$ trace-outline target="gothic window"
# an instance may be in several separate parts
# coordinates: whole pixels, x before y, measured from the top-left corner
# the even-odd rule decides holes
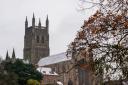
[[[42,36],[41,39],[41,43],[44,43],[44,36]]]
[[[39,42],[39,36],[36,36],[36,40],[38,44]]]

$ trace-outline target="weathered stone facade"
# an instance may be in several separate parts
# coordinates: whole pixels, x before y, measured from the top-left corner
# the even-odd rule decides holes
[[[86,68],[83,68],[77,64],[80,63],[78,64],[82,63],[80,64],[84,63],[85,65],[86,61],[85,62],[84,57],[80,54],[76,56],[76,60],[74,56],[72,59],[59,62],[47,64],[48,65],[44,65],[44,67],[48,67],[52,68],[52,70],[56,72],[58,75],[58,76],[55,82],[59,81],[57,80],[61,81],[64,85],[92,85],[91,82],[91,75],[90,71]],[[54,58],[53,56],[50,57]]]
[[[43,78],[41,82],[41,85],[54,85],[58,82],[56,82],[58,77],[58,74],[50,68],[46,67],[40,67],[36,69],[41,72],[43,76]]]
[[[24,43],[24,57],[25,61],[26,59],[30,61],[31,63],[36,64],[37,64],[37,63],[40,59],[44,57],[49,56],[49,35],[48,31],[49,27],[49,23],[48,16],[46,20],[46,24],[45,28],[44,26],[41,26],[41,22],[39,19],[39,23],[37,27],[35,24],[35,17],[33,13],[32,24],[32,26],[28,27],[28,23],[27,18],[26,16],[25,26],[25,30]]]
[[[70,81],[72,81],[72,85],[92,85],[91,82],[90,71],[86,68],[84,68],[79,65],[83,64],[87,63],[86,62],[84,58],[83,58],[81,54],[77,55],[73,55],[75,56],[71,58],[73,59],[70,60],[70,62],[66,62],[64,63],[65,67],[66,71],[65,69],[64,78],[64,85],[68,85]]]
[[[81,68],[78,66],[74,66],[74,63],[73,65],[72,60],[68,61],[61,62],[47,66],[55,69],[56,68],[55,72],[57,72],[59,76],[58,76],[57,80],[61,81],[61,83],[62,81],[64,85],[68,85],[69,81],[72,81],[72,85],[91,85],[91,81],[89,79],[89,71],[86,69]]]
[[[70,60],[66,61],[60,62],[57,63],[44,66],[44,67],[48,67],[52,68],[52,70],[56,72],[58,74],[57,81],[55,82],[60,81],[65,85],[67,85],[68,82],[67,82],[69,79],[71,75],[67,75],[69,74],[66,72],[70,67],[71,65],[70,64]]]

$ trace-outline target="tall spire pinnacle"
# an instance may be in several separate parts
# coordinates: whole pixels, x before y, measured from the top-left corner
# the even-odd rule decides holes
[[[35,27],[35,16],[33,12],[32,24],[33,27]]]
[[[41,27],[41,21],[39,17],[39,24],[38,25],[40,29]]]
[[[7,50],[6,57],[6,61],[10,60],[8,53],[8,52]]]
[[[48,17],[48,13],[47,16],[46,21],[49,21]]]
[[[28,28],[28,22],[27,17],[26,15],[25,25],[25,29]]]
[[[25,22],[28,22],[27,17],[26,15],[26,19]]]
[[[34,11],[33,13],[33,18],[35,18]]]
[[[15,51],[13,47],[12,58],[13,59],[15,59],[16,58],[15,53]]]
[[[48,13],[47,15],[47,20],[48,18]]]
[[[47,14],[46,23],[46,27],[48,33],[49,25],[49,21],[48,16]]]

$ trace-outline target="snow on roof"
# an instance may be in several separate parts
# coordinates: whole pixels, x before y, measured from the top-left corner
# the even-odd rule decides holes
[[[55,72],[53,72],[51,68],[41,67],[40,67],[36,69],[44,75],[59,75]]]
[[[65,61],[71,60],[71,57],[67,57],[66,54],[66,52],[62,52],[64,53],[61,53],[54,55],[43,58],[39,60],[38,65],[39,66],[44,66],[53,64]]]
[[[59,85],[63,85],[63,83],[59,81],[57,81],[57,84]]]

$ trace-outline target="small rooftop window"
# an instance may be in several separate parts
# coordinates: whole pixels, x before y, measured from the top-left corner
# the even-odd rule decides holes
[[[46,73],[46,71],[43,71],[43,73]]]
[[[55,72],[51,71],[48,73],[55,74],[53,73]]]

